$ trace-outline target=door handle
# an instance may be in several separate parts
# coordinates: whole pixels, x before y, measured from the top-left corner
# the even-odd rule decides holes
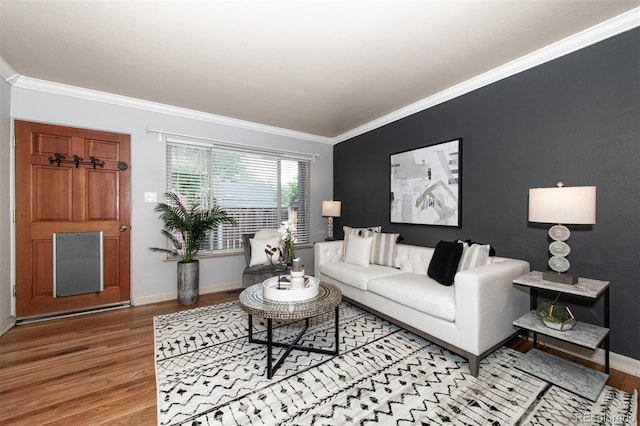
[[[127,226],[126,225],[122,225],[119,227],[119,231],[121,232],[125,232],[127,230]]]

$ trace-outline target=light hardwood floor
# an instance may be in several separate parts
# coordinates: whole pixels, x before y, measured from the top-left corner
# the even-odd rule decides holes
[[[198,303],[187,308],[179,306],[177,302],[166,302],[16,326],[0,338],[0,425],[156,425],[156,388],[154,368],[153,316],[237,299],[239,291],[232,291],[202,295]],[[640,378],[612,370],[608,384],[629,393],[640,387]],[[515,339],[507,346],[526,352],[531,346],[531,342]],[[556,351],[558,355],[573,359]]]

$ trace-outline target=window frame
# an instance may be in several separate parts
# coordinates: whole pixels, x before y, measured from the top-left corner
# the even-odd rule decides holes
[[[277,180],[275,197],[276,203],[275,210],[276,214],[275,223],[269,224],[266,228],[279,227],[285,216],[282,210],[287,209],[287,215],[295,208],[283,205],[283,177],[282,168],[283,162],[295,162],[298,166],[298,171],[296,175],[298,205],[297,210],[297,224],[299,236],[295,247],[311,246],[310,194],[311,182],[311,163],[316,155],[305,155],[300,153],[280,151],[269,151],[258,148],[249,148],[232,144],[204,143],[172,138],[166,138],[166,192],[171,192],[177,190],[172,174],[175,169],[172,165],[172,157],[169,151],[175,147],[192,148],[207,153],[209,160],[207,173],[208,189],[208,196],[205,204],[212,206],[218,191],[224,193],[224,190],[216,190],[214,154],[230,154],[250,158],[263,158],[267,161],[275,161],[277,165]],[[233,212],[225,207],[223,200],[220,205],[231,216],[241,223],[238,227],[223,225],[215,230],[211,231],[208,240],[208,247],[202,248],[198,251],[197,257],[212,257],[242,253],[244,249],[242,243],[242,234],[251,233],[264,228],[250,229],[256,225],[250,221],[245,223]],[[221,230],[223,234],[222,241],[234,240],[232,244],[217,249],[215,241],[219,236],[215,234]],[[234,238],[227,238],[230,231]]]

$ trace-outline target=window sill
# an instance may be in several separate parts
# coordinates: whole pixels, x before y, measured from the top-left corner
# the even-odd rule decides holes
[[[243,250],[236,250],[221,250],[211,253],[204,253],[194,256],[195,261],[196,260],[214,258],[228,257],[235,256],[243,256],[244,254]],[[305,243],[307,244],[295,245],[296,250],[301,249],[308,249],[314,247],[314,243]],[[163,259],[164,262],[179,262],[182,258],[176,256]]]

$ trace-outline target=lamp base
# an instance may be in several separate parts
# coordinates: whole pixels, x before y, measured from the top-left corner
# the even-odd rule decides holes
[[[326,239],[327,241],[331,241],[334,240],[333,227],[333,217],[329,216],[328,219],[327,231],[327,235]]]
[[[554,272],[548,271],[543,273],[543,280],[554,282],[566,284],[570,284],[572,285],[578,283],[578,276],[574,274]]]

